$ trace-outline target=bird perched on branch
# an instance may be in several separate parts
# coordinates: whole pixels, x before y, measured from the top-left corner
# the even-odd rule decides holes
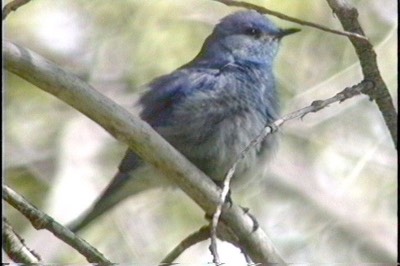
[[[277,119],[279,106],[273,70],[274,60],[276,56],[281,38],[300,30],[297,29],[280,29],[264,16],[255,11],[239,11],[222,19],[205,41],[199,53],[193,60],[171,73],[160,77],[148,84],[149,91],[140,98],[138,103],[142,108],[140,116],[171,144],[218,185],[222,182],[227,172],[247,145],[261,132],[265,125]],[[118,172],[104,191],[89,209],[68,226],[73,231],[78,231],[123,200],[130,196],[150,188],[165,186],[169,181],[157,169],[145,162],[129,149],[120,164]],[[269,155],[275,142],[275,137],[270,135],[258,145],[248,152],[246,156],[237,166],[234,178],[243,178]]]

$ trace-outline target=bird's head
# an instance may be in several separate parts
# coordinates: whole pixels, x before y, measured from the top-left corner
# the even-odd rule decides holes
[[[300,31],[297,29],[281,29],[274,25],[274,23],[264,16],[253,10],[246,10],[237,12],[227,16],[220,21],[215,27],[212,33],[207,40],[202,51],[212,57],[218,57],[222,55],[232,57],[234,61],[251,62],[269,65],[272,63],[278,50],[279,43],[282,37]]]

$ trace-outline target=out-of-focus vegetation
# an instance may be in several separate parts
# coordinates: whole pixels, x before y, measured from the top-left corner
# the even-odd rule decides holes
[[[397,230],[397,154],[377,107],[364,96],[359,96],[298,120],[288,122],[282,127],[280,147],[273,160],[266,165],[265,175],[232,190],[235,202],[250,209],[286,260],[293,263],[312,262],[320,263],[347,262],[394,262],[396,256]],[[104,94],[135,112],[133,106],[142,85],[159,75],[165,74],[194,58],[216,21],[235,10],[210,0],[124,0],[116,1],[56,0],[35,0],[11,13],[4,23],[5,38],[40,54],[81,77]],[[4,129],[4,164],[5,182],[32,202],[61,222],[70,221],[91,203],[113,175],[126,147],[112,138],[101,128],[75,110],[10,73],[5,72]],[[185,237],[206,222],[200,209],[182,191],[177,190],[151,191],[124,202],[83,232],[82,236],[114,262],[156,263]],[[276,66],[283,114],[308,105],[314,100],[330,97],[345,88],[361,81],[361,71],[353,48],[347,38],[301,26],[302,32],[283,40]],[[397,1],[353,0],[365,32],[375,47],[382,75],[397,103]],[[27,245],[37,251],[46,262],[81,263],[85,260],[76,252],[47,232],[34,230],[20,214],[4,203],[9,221],[25,239]],[[338,29],[340,25],[325,1],[258,0],[253,2],[283,13]],[[211,261],[205,242],[191,248],[177,260],[186,263]],[[241,252],[228,244],[220,244],[222,260],[228,262],[244,261]],[[289,22],[271,18],[282,27],[301,27]]]

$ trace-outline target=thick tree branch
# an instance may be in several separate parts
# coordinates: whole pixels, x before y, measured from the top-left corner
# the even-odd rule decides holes
[[[89,244],[85,241],[76,235],[68,229],[57,222],[51,217],[41,211],[32,205],[26,200],[21,196],[11,189],[4,184],[2,187],[2,198],[6,201],[26,217],[36,229],[46,229],[53,233],[57,237],[65,242],[75,249],[84,256],[91,263],[99,263],[102,265],[111,265],[112,263],[108,260],[99,252]]]
[[[377,57],[372,45],[368,40],[363,40],[358,38],[350,37],[349,38],[355,49],[357,55],[359,59],[364,77],[365,80],[373,81],[375,85],[372,89],[364,91],[363,92],[376,102],[388,128],[396,149],[397,149],[397,113],[394,106],[392,98],[385,83],[382,78],[377,63]],[[344,29],[347,31],[359,34],[364,36],[364,32],[358,20],[358,13],[357,9],[351,6],[347,0],[327,0],[328,4],[339,19]]]
[[[72,106],[99,124],[117,139],[124,142],[143,159],[160,170],[183,190],[208,214],[214,213],[219,200],[220,189],[203,173],[194,166],[151,128],[147,123],[133,116],[127,111],[95,90],[77,77],[67,73],[56,65],[26,49],[5,41],[3,45],[5,60],[5,68]],[[260,228],[253,230],[253,221],[239,206],[233,205],[229,208],[224,209],[220,220],[229,227],[239,240],[240,246],[255,262],[269,263],[273,262],[285,264],[273,246],[272,242]]]

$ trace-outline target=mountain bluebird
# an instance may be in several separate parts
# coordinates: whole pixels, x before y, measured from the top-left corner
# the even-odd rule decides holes
[[[138,104],[142,107],[141,118],[148,123],[171,144],[216,183],[220,184],[228,171],[245,147],[261,132],[265,125],[277,119],[279,107],[273,71],[273,64],[281,38],[298,31],[297,29],[280,29],[264,16],[255,11],[239,11],[222,19],[205,41],[199,53],[193,60],[171,73],[156,79],[148,85],[149,90],[140,99]],[[128,150],[119,167],[119,171],[105,190],[90,208],[68,227],[74,231],[78,231],[100,215],[128,197],[150,188],[168,185],[168,180],[156,169],[143,161],[133,151]],[[249,174],[249,170],[257,168],[257,164],[265,160],[275,143],[274,136],[270,135],[258,145],[254,147],[238,165],[233,179]]]

